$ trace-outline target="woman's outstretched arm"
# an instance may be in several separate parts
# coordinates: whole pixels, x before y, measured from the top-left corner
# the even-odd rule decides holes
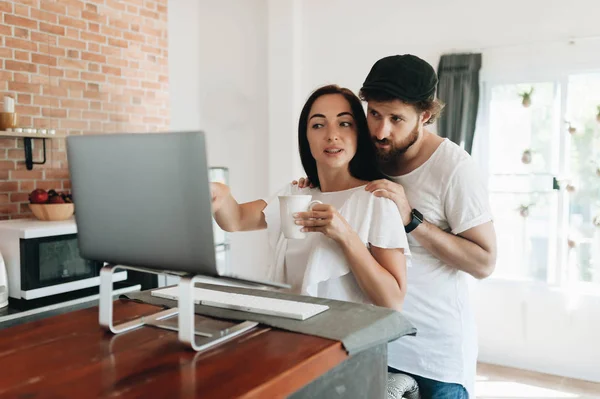
[[[264,200],[260,200],[239,204],[231,194],[230,188],[226,185],[219,183],[211,183],[211,190],[213,211],[214,217],[218,225],[224,230],[228,232],[247,231],[265,229],[267,225],[263,211],[267,204]]]

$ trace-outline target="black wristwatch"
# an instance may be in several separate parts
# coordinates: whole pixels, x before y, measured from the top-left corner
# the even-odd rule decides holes
[[[416,209],[412,209],[411,214],[412,219],[411,220],[408,225],[405,226],[405,231],[407,234],[410,233],[423,222],[424,219],[422,214]]]

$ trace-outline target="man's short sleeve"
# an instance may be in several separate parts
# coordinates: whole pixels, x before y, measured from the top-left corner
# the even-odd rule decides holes
[[[493,220],[489,202],[489,195],[475,162],[470,158],[461,162],[456,169],[450,180],[444,201],[444,208],[447,221],[453,234],[458,234],[477,226]]]

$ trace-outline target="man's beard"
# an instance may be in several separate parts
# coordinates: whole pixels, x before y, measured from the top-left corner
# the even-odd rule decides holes
[[[401,144],[397,146],[387,138],[380,140],[373,138],[373,142],[383,144],[389,144],[390,148],[387,150],[382,149],[375,146],[376,153],[378,161],[382,163],[388,163],[396,161],[413,145],[415,144],[418,139],[419,135],[418,125],[410,134]]]

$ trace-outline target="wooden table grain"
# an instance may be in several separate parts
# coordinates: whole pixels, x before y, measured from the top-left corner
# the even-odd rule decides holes
[[[98,323],[98,307],[93,307],[0,330],[0,397],[33,398],[93,398],[100,397],[123,398],[282,398],[291,394],[344,361],[348,357],[340,342],[259,326],[245,334],[206,352],[196,353],[183,347],[178,341],[176,332],[150,327],[144,327],[118,335],[113,335],[102,330]],[[114,305],[114,319],[119,322],[156,312],[158,307],[126,300],[117,300]]]

